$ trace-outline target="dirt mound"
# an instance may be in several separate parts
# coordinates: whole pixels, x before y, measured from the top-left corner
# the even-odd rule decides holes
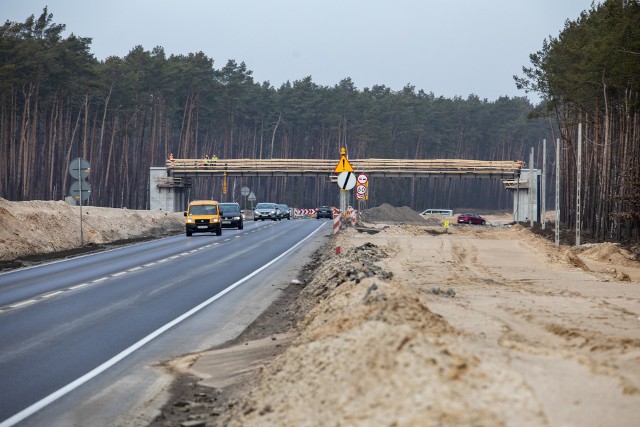
[[[422,216],[407,206],[397,207],[385,203],[380,206],[364,210],[362,214],[362,217],[365,222],[374,223],[410,224],[417,225],[429,225]]]
[[[260,381],[243,397],[230,403],[230,409],[219,421],[222,426],[318,425],[319,420],[352,420],[346,424],[365,425],[373,420],[382,425],[398,423],[405,425],[439,425],[443,423],[463,425],[499,425],[500,419],[485,409],[489,399],[479,384],[485,380],[486,374],[479,366],[479,360],[456,347],[455,338],[458,334],[442,317],[432,312],[426,305],[425,296],[404,281],[400,281],[375,264],[388,257],[386,250],[368,241],[337,256],[326,257],[299,297],[300,309],[311,308],[298,328],[302,334],[282,355],[263,368]]]
[[[315,274],[300,293],[295,311],[308,313],[296,328],[300,336],[282,353],[265,364],[256,380],[245,394],[233,398],[216,421],[216,425],[239,426],[322,425],[326,424],[363,425],[416,425],[427,426],[450,425],[544,425],[540,410],[523,378],[504,367],[500,361],[490,360],[473,346],[464,347],[461,340],[476,335],[462,332],[429,307],[440,298],[456,306],[457,294],[438,295],[426,292],[405,277],[415,270],[414,282],[427,273],[432,276],[437,272],[432,267],[442,261],[431,261],[427,247],[440,251],[449,246],[433,242],[423,234],[415,239],[417,226],[396,225],[386,227],[363,243],[368,237],[353,230],[342,231],[334,243],[346,249],[339,255],[334,255],[331,244],[319,263],[314,264]],[[395,213],[384,206],[374,212]],[[417,269],[420,262],[431,264]],[[350,247],[347,242],[359,242]]]
[[[633,254],[616,244],[605,242],[607,243],[584,245],[581,249],[581,254],[597,261],[610,262],[621,265],[628,266],[637,266],[638,262]]]
[[[31,201],[13,202],[0,198],[0,261],[7,261],[30,256],[62,252],[80,247],[80,207],[70,205],[62,201]],[[175,234],[184,230],[183,218],[178,214],[162,211],[146,211],[84,206],[82,210],[82,240],[84,246],[97,245],[113,242]]]

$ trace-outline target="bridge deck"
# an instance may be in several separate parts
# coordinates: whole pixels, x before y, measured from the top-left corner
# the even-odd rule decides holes
[[[339,161],[334,159],[249,159],[173,159],[166,162],[169,176],[176,178],[185,177],[214,176],[223,176],[226,171],[227,176],[323,176],[330,177],[336,175],[334,171]],[[460,176],[479,177],[512,178],[523,167],[523,163],[519,161],[490,161],[447,159],[348,159],[356,173],[364,172],[371,177],[409,177],[432,176]]]

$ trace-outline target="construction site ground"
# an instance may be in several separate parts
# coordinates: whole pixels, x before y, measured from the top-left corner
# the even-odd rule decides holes
[[[636,426],[640,417],[640,265],[635,254],[610,243],[586,245],[580,248],[558,247],[520,225],[507,226],[509,215],[487,216],[492,226],[451,225],[446,233],[440,217],[422,218],[409,209],[384,206],[369,211],[364,226],[346,229],[333,238],[284,292],[281,298],[235,341],[221,348],[168,361],[164,366],[176,374],[172,398],[150,425],[164,426],[203,422],[208,426],[276,426],[293,425],[326,426]]]

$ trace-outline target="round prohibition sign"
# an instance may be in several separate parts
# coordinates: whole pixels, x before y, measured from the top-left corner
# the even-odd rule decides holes
[[[359,194],[365,194],[367,189],[365,185],[358,185],[356,188],[356,193]]]
[[[346,171],[339,174],[337,178],[337,182],[339,186],[342,190],[350,190],[354,188],[356,184],[356,177],[352,172]]]
[[[362,185],[366,184],[368,181],[368,177],[366,174],[362,173],[358,175],[357,178],[358,183]]]

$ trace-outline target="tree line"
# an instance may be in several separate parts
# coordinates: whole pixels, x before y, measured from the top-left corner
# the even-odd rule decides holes
[[[561,220],[565,223],[575,226],[577,213],[578,129],[582,124],[581,188],[580,213],[582,228],[599,240],[640,241],[640,2],[636,0],[608,0],[582,13],[575,21],[567,21],[559,36],[544,41],[542,50],[530,55],[531,67],[523,67],[523,76],[514,77],[518,86],[528,91],[534,91],[545,97],[544,108],[539,108],[538,115],[548,117],[558,124],[562,147],[561,166],[564,181],[561,205]]]
[[[576,101],[545,90],[544,79],[535,79],[549,58],[558,56],[560,39],[532,57],[533,66],[516,82],[527,90],[537,90],[547,99],[532,118],[533,106],[526,97],[502,97],[492,102],[475,96],[443,98],[408,85],[396,92],[381,84],[359,90],[348,77],[333,86],[316,85],[310,76],[274,87],[268,82],[256,82],[245,63],[229,60],[220,69],[202,52],[167,56],[161,46],[149,51],[137,45],[125,56],[96,60],[90,51],[91,39],[74,35],[63,37],[66,25],[54,23],[46,7],[38,17],[32,15],[23,22],[6,22],[0,29],[0,196],[11,200],[62,199],[67,195],[71,178],[66,169],[72,158],[81,157],[90,161],[92,194],[89,204],[140,209],[149,208],[149,166],[162,166],[171,153],[177,158],[200,158],[206,155],[228,158],[339,158],[340,147],[347,147],[349,158],[456,158],[486,160],[528,160],[529,147],[536,146],[536,168],[541,163],[540,141],[561,135],[564,141],[574,141]],[[385,202],[419,209],[429,207],[492,209],[511,208],[511,198],[499,180],[447,179],[390,179],[371,183],[370,206]],[[230,181],[228,199],[241,201],[240,188],[248,185],[261,200],[277,200],[293,206],[308,207],[336,203],[335,185],[326,180],[294,178],[238,178]],[[606,170],[595,144],[584,165],[604,177],[612,169],[629,171],[637,162],[637,115],[622,123],[620,104],[614,102],[613,82],[607,81],[607,114],[608,126],[586,131],[592,140],[606,134],[615,139],[616,129],[636,131],[627,134],[626,143],[609,146]],[[600,209],[600,215],[619,214],[617,229],[637,234],[637,226],[628,228],[629,192],[615,190],[615,179],[608,183],[611,210]],[[222,182],[200,179],[193,184],[192,197],[222,198]],[[636,150],[624,167],[617,165],[620,145],[634,146]],[[563,192],[563,220],[570,224],[571,193]],[[595,9],[567,28],[583,27]],[[562,157],[564,172],[573,167],[568,155]],[[599,193],[587,192],[590,203],[599,203]],[[637,100],[637,88],[623,98]],[[593,218],[584,225],[593,229]],[[570,176],[562,186],[572,184]]]

